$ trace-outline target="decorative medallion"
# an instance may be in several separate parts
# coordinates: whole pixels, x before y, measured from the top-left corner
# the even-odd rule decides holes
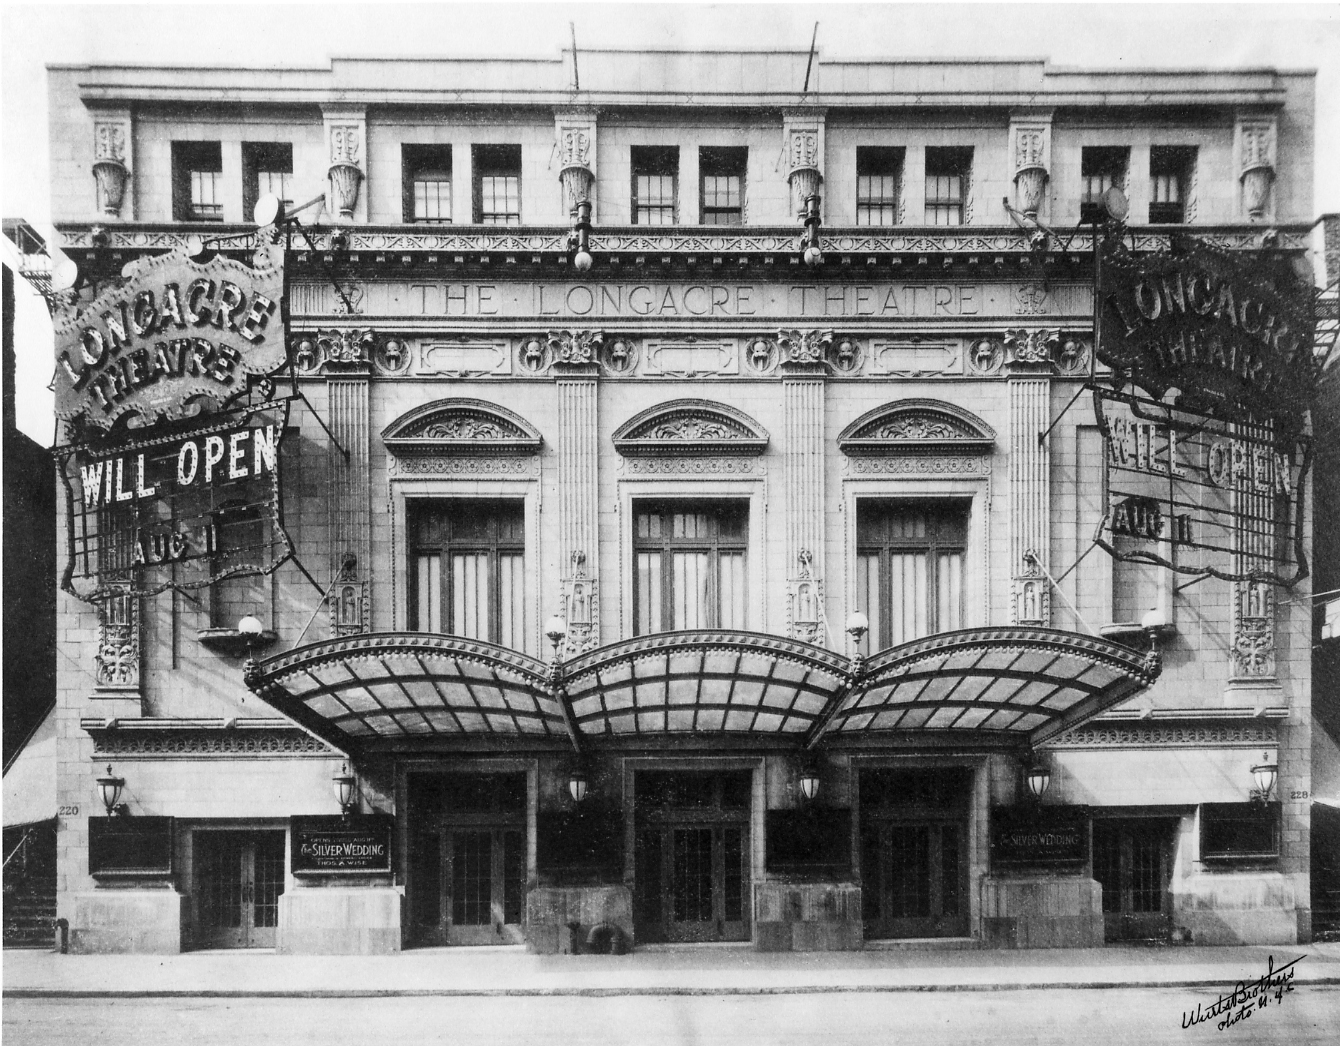
[[[1005,352],[1004,346],[1000,341],[993,338],[982,338],[973,342],[969,347],[968,360],[970,370],[976,375],[990,375],[999,373],[1004,362]]]

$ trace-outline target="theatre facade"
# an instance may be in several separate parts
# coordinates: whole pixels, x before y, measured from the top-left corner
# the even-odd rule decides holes
[[[546,60],[336,60],[322,70],[52,67],[50,78],[53,210],[71,262],[56,327],[65,593],[60,604],[58,908],[76,952],[251,947],[298,953],[381,953],[419,946],[517,944],[542,952],[615,951],[669,942],[749,942],[760,950],[862,949],[906,939],[1000,947],[1087,946],[1126,941],[1293,943],[1309,939],[1310,619],[1303,539],[1310,533],[1306,463],[1240,426],[1204,443],[1205,491],[1174,512],[1137,493],[1114,501],[1115,465],[1168,483],[1181,474],[1175,435],[1127,416],[1095,347],[1095,268],[1104,236],[1138,264],[1188,232],[1225,256],[1304,257],[1312,191],[1312,75],[1271,71],[1142,73],[1071,70],[1036,62],[850,62],[799,53],[567,52]],[[1214,299],[1189,276],[1191,312],[1260,332],[1265,351],[1288,357],[1283,318]],[[1156,288],[1143,299],[1148,323],[1177,296]]]

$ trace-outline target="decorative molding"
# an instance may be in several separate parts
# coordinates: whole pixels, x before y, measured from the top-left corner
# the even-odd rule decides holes
[[[379,338],[373,354],[373,361],[379,373],[390,376],[407,374],[411,368],[412,346],[405,339],[398,337]]]
[[[1048,364],[1052,363],[1054,353],[1059,346],[1060,332],[1055,329],[1038,329],[1030,331],[1020,328],[1005,331],[1004,344],[1008,354],[1008,362],[1028,364]]]
[[[782,354],[782,362],[790,364],[825,364],[829,362],[828,356],[834,337],[834,331],[830,329],[817,329],[808,331],[792,330],[778,330],[777,335],[777,342]]]
[[[823,582],[813,576],[813,552],[803,547],[797,555],[797,573],[787,581],[787,634],[790,638],[814,644],[821,644],[822,608],[824,596]]]
[[[283,728],[235,730],[223,729],[171,729],[153,732],[90,728],[95,756],[168,758],[179,757],[252,757],[331,756],[336,752],[324,743],[300,730]]]
[[[1045,191],[1050,174],[1051,128],[1050,113],[1043,117],[1039,115],[1012,117],[1009,133],[1012,139],[1013,179],[1016,191],[1015,207],[1031,218],[1036,218],[1046,202]]]
[[[1273,210],[1271,196],[1276,170],[1277,125],[1275,117],[1247,116],[1239,115],[1236,130],[1243,211],[1251,222],[1265,221]]]
[[[765,472],[764,467],[751,457],[715,457],[696,455],[658,457],[633,457],[624,459],[623,463],[630,473],[661,476],[695,476],[740,475]]]
[[[337,369],[353,366],[364,367],[371,363],[376,341],[375,333],[365,328],[326,329],[315,336],[315,350],[317,358],[316,368]]]
[[[733,407],[700,399],[681,399],[658,405],[636,415],[618,427],[613,434],[614,447],[624,456],[649,455],[760,454],[768,444],[768,434],[752,418]]]
[[[478,377],[511,374],[512,355],[508,343],[501,340],[484,340],[462,336],[448,339],[426,339],[419,342],[417,370],[418,375],[438,375],[456,378]]]
[[[1025,558],[1025,568],[1013,579],[1012,594],[1012,623],[1018,625],[1046,627],[1050,621],[1050,584],[1038,563],[1037,554],[1030,549]]]
[[[646,341],[642,371],[646,375],[687,378],[708,377],[737,374],[739,370],[736,340],[702,338],[690,335],[672,339],[652,339]]]
[[[883,457],[865,455],[849,458],[850,471],[858,475],[883,476],[924,475],[952,475],[985,476],[991,474],[991,458],[984,454],[971,456],[905,455]]]
[[[1047,748],[1151,748],[1174,747],[1198,748],[1205,747],[1274,747],[1277,743],[1277,730],[1272,722],[1255,721],[1229,724],[1179,724],[1175,723],[1145,724],[1117,724],[1095,723],[1063,733],[1047,744]]]
[[[943,401],[924,399],[909,399],[886,404],[864,414],[848,425],[838,436],[838,446],[845,454],[854,455],[910,450],[920,453],[949,452],[959,455],[967,453],[989,454],[995,442],[995,431],[981,419],[960,407]]]
[[[1015,292],[1013,306],[1015,315],[1042,315],[1046,313],[1047,288],[1043,285],[1038,283],[1030,283],[1019,286]]]
[[[370,631],[370,584],[366,581],[350,577],[340,579],[336,584],[329,598],[330,634],[336,638]]]
[[[506,408],[479,399],[452,398],[434,401],[411,410],[388,425],[381,434],[384,443],[393,454],[448,454],[454,451],[471,454],[526,451],[537,453],[542,442],[540,434],[530,423]]]
[[[570,556],[570,573],[562,581],[562,615],[567,626],[562,648],[564,659],[569,658],[596,648],[600,643],[598,581],[589,575],[586,567],[587,557],[583,550],[573,550]]]
[[[391,474],[403,476],[512,476],[529,474],[532,469],[532,458],[503,456],[489,457],[463,457],[436,455],[429,453],[391,459]]]
[[[130,594],[130,581],[114,583],[108,588],[124,588],[127,594],[110,597],[99,604],[99,631],[97,652],[94,656],[95,668],[95,690],[139,693],[141,680],[141,618],[139,598]]]
[[[969,369],[974,375],[986,376],[1000,373],[1005,359],[1005,347],[999,339],[991,337],[976,339],[969,348],[967,355]]]
[[[100,208],[103,216],[118,219],[130,180],[129,151],[132,134],[129,113],[115,119],[97,119],[94,125],[94,160],[92,169],[96,184]]]
[[[1232,674],[1233,678],[1257,681],[1272,679],[1276,676],[1275,598],[1272,586],[1268,582],[1239,582],[1234,586],[1233,601],[1233,644],[1231,650]]]
[[[912,335],[889,339],[875,338],[870,341],[869,356],[872,374],[906,378],[932,376],[962,376],[963,370],[961,342],[957,339],[938,339]]]
[[[351,252],[416,252],[467,255],[502,255],[567,254],[568,227],[448,229],[427,230],[397,225],[376,227],[358,226],[342,230]],[[1014,226],[985,227],[963,232],[901,226],[901,230],[874,234],[867,229],[824,226],[824,252],[834,254],[988,254],[1014,257],[1032,252],[1027,240]],[[706,255],[793,255],[795,248],[795,228],[700,232],[687,228],[651,233],[636,227],[623,231],[607,228],[591,233],[591,250],[595,253]],[[116,226],[105,229],[106,242],[94,243],[94,223],[63,223],[58,226],[65,249],[166,250],[186,247],[194,236],[222,237],[255,233],[255,225],[191,224]],[[1229,250],[1261,250],[1261,230],[1246,225],[1197,228],[1197,237]],[[1137,227],[1127,231],[1133,252],[1146,253],[1170,249],[1170,233],[1147,232]],[[1310,248],[1309,232],[1303,225],[1280,229],[1279,250],[1304,252]],[[311,230],[313,249],[324,253],[333,250],[331,230]],[[1070,243],[1071,254],[1092,253],[1092,233],[1081,231]]]

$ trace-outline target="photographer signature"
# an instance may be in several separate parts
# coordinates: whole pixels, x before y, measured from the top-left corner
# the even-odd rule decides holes
[[[1223,1031],[1252,1016],[1255,1012],[1267,1008],[1271,1000],[1280,1004],[1285,994],[1293,991],[1294,966],[1302,956],[1277,969],[1272,956],[1268,956],[1268,968],[1266,974],[1251,982],[1239,981],[1231,992],[1218,997],[1214,1004],[1206,1008],[1198,1003],[1194,1012],[1185,1010],[1182,1015],[1182,1027],[1186,1029],[1203,1022],[1217,1019],[1216,1028]]]

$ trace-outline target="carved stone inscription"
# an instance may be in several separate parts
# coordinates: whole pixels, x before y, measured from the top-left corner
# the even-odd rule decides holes
[[[967,318],[1012,317],[1020,313],[1020,301],[1028,301],[1035,314],[1087,314],[1093,309],[1090,288],[1076,284],[1054,285],[1045,297],[1019,284],[997,283],[872,282],[865,284],[792,285],[783,283],[528,283],[379,282],[368,285],[364,313],[381,316],[430,316],[475,318],[532,317],[581,320],[598,318],[673,320],[704,318],[776,318],[903,320],[914,318]],[[306,315],[322,315],[334,308],[331,295],[304,296],[296,286],[294,300],[312,309]]]

